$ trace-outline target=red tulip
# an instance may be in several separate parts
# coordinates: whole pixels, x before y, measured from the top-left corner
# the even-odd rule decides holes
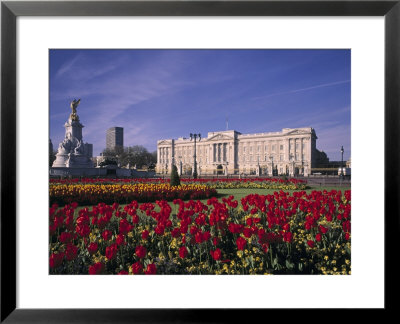
[[[141,246],[137,246],[135,250],[135,254],[141,259],[144,258],[147,252],[146,248],[145,247],[140,245]]]
[[[153,264],[148,264],[147,268],[146,269],[145,274],[149,275],[154,274],[156,274],[156,269],[157,271],[156,265],[152,263]]]
[[[238,250],[244,250],[245,246],[246,246],[247,242],[244,238],[240,237],[238,237],[236,241],[237,246]]]
[[[52,253],[50,257],[49,262],[50,268],[55,268],[59,267],[62,263],[63,259],[65,255],[63,252],[58,252],[60,253]]]
[[[97,252],[98,248],[98,244],[94,242],[92,242],[92,244],[91,242],[87,248],[89,253],[92,255]]]
[[[105,266],[102,262],[98,262],[89,267],[89,274],[91,275],[95,275],[104,273],[105,267]]]
[[[188,251],[186,247],[185,246],[181,246],[183,247],[180,247],[179,252],[179,256],[183,259],[188,255]]]
[[[133,274],[138,274],[142,272],[143,271],[143,267],[141,263],[139,261],[132,264],[132,270]]]
[[[307,243],[309,247],[313,248],[315,246],[315,242],[311,240],[308,240]]]
[[[212,249],[210,252],[211,255],[214,260],[216,260],[216,261],[221,259],[221,254],[222,254],[220,249],[218,248],[213,251]]]

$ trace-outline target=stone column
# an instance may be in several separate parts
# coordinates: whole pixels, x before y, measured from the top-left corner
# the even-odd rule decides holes
[[[216,153],[217,149],[216,144],[212,144],[212,148],[213,158],[212,160],[214,164],[215,163],[217,159],[216,157],[217,155],[217,151]]]
[[[223,143],[222,146],[223,144],[223,162],[226,162],[227,160],[227,143]]]
[[[158,148],[157,151],[157,169],[159,169],[159,165],[161,164],[161,148]]]
[[[174,164],[175,166],[176,161],[175,160],[175,146],[174,139],[172,139],[171,144],[170,151],[171,149],[171,158],[169,162],[170,168],[170,173],[172,173],[172,168]]]
[[[301,138],[300,141],[300,159],[302,167],[302,172],[304,175],[304,167],[303,152],[303,138]]]
[[[300,156],[301,154],[300,159],[303,160],[303,138],[301,138],[300,141]]]
[[[285,150],[285,154],[284,159],[285,161],[289,161],[290,159],[290,140],[289,137],[286,141]]]

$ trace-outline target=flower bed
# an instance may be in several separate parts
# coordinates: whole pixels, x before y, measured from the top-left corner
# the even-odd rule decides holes
[[[186,203],[179,199],[174,200],[175,207],[171,207],[166,201],[140,204],[134,201],[122,208],[116,202],[112,206],[101,203],[91,208],[77,209],[78,204],[72,203],[60,208],[55,205],[50,208],[50,274],[240,274],[351,274],[350,254],[351,192],[347,191],[343,194],[339,191],[313,191],[310,195],[303,192],[286,193],[282,191],[269,195],[249,195],[238,202],[232,196],[221,200],[212,197],[206,204],[192,200]]]
[[[227,178],[213,179],[187,179],[183,178],[180,180],[182,184],[199,184],[206,185],[211,188],[218,189],[234,189],[241,188],[264,189],[287,190],[303,190],[307,188],[307,182],[303,180],[293,178],[284,180],[279,178],[261,178],[245,179],[233,178],[225,179]],[[81,179],[51,179],[49,183],[56,184],[54,183],[63,184],[113,184],[117,183],[124,184],[137,184],[142,183],[147,184],[152,183],[156,184],[163,183],[169,183],[171,179],[154,178],[144,179],[140,178],[124,179],[104,179],[85,178]]]
[[[186,184],[179,186],[171,186],[168,184],[77,184],[57,184],[51,183],[49,188],[50,204],[56,203],[60,205],[69,204],[73,202],[77,202],[81,205],[95,205],[100,201],[107,204],[118,203],[126,204],[134,200],[141,202],[152,202],[163,199],[170,201],[174,199],[203,199],[215,196],[217,194],[216,190],[203,185]]]

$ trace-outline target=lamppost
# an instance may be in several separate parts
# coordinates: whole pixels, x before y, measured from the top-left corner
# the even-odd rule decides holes
[[[182,156],[178,156],[179,160],[179,176],[182,176]]]
[[[272,165],[272,171],[271,169],[272,173],[272,176],[274,176],[274,170],[273,159],[273,155],[271,155],[270,158]]]
[[[341,178],[345,177],[344,176],[343,165],[343,156],[344,150],[342,145],[341,147]]]
[[[196,179],[197,177],[197,169],[196,152],[196,139],[198,138],[200,142],[201,138],[201,134],[194,134],[190,133],[190,140],[194,140],[194,157],[193,155],[194,161],[193,174],[193,178]]]
[[[304,163],[303,158],[302,156],[301,163],[301,169],[302,175],[304,178]]]

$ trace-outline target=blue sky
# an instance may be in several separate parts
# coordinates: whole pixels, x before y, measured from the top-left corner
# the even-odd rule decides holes
[[[183,137],[188,137],[190,133],[200,133],[205,137],[209,131],[226,130],[226,118],[230,129],[234,129],[242,133],[275,132],[284,128],[313,127],[318,137],[317,148],[327,153],[330,160],[341,160],[340,147],[344,146],[344,160],[351,156],[350,138],[351,124],[351,50],[50,50],[50,137],[56,149],[64,137],[65,130],[63,126],[71,111],[69,104],[75,98],[82,98],[77,110],[83,126],[83,141],[93,144],[94,155],[98,155],[105,147],[107,129],[115,126],[124,127],[124,146],[143,145],[150,151],[156,150],[156,140]]]

